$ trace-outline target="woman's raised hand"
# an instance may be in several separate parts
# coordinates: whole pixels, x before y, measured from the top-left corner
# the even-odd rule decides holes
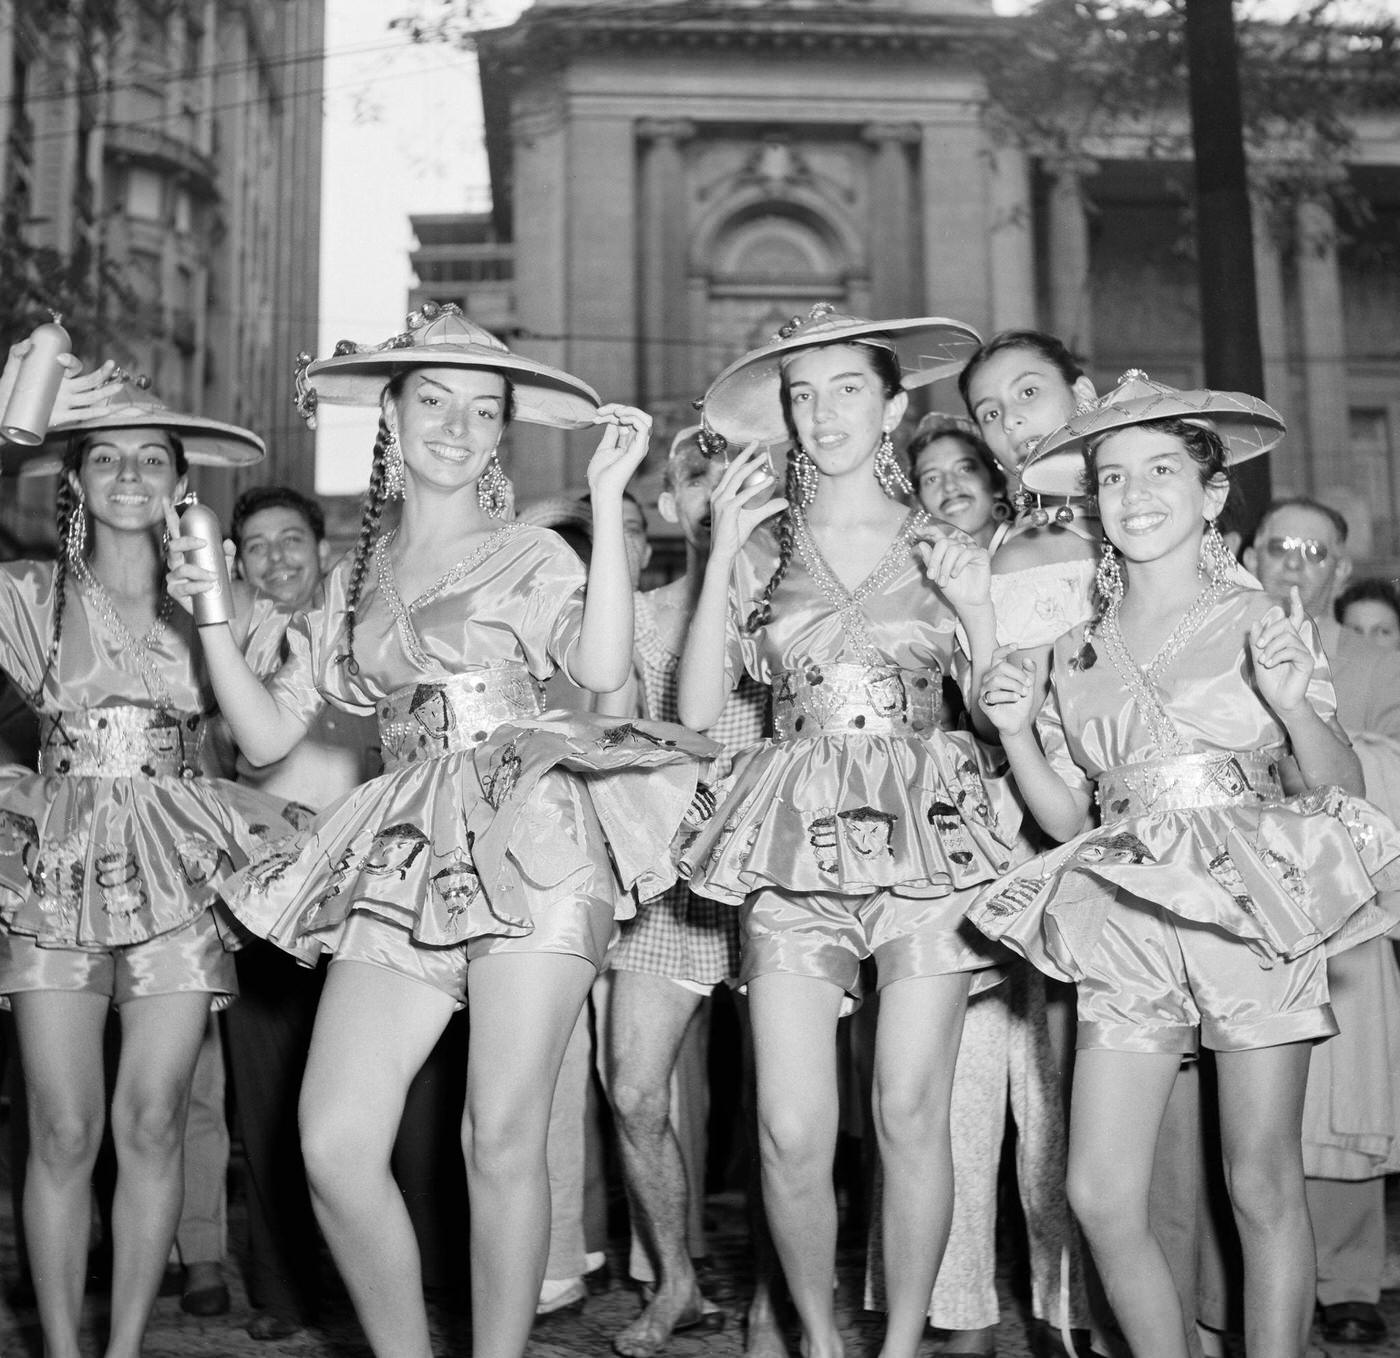
[[[197,551],[205,545],[203,539],[196,536],[183,534],[178,516],[170,500],[165,500],[163,507],[168,536],[165,546],[167,571],[166,590],[187,612],[193,613],[193,596],[210,591],[217,582],[214,573],[195,564],[189,558],[189,554]],[[225,555],[225,565],[231,579],[235,576],[234,561],[236,551],[231,540],[225,539],[223,544]]]
[[[83,373],[81,360],[71,355],[65,355],[68,372],[59,386],[52,416],[53,424],[81,418],[107,402],[120,387],[124,377],[114,361],[109,359],[90,372]]]
[[[748,446],[732,460],[711,492],[711,557],[732,560],[760,523],[777,515],[787,508],[788,502],[782,496],[759,501],[772,487],[772,477],[757,476],[768,464],[768,452],[761,443],[755,442]]]
[[[965,535],[958,533],[918,539],[917,550],[924,564],[925,573],[957,611],[987,605],[990,598],[990,554]]]
[[[1249,634],[1249,644],[1258,688],[1262,696],[1278,716],[1285,716],[1307,702],[1307,691],[1314,667],[1313,655],[1305,639],[1308,622],[1298,588],[1294,585],[1290,591],[1290,604],[1287,612],[1279,605],[1274,606],[1252,625]]]
[[[49,423],[56,424],[79,418],[109,399],[122,380],[114,360],[108,360],[90,372],[83,372],[83,362],[70,352],[58,356],[57,360],[67,371],[59,385]],[[10,347],[0,378],[0,414],[7,407],[18,378],[22,361],[33,347],[32,339],[27,337]]]
[[[589,464],[586,476],[592,496],[614,495],[619,497],[647,453],[652,425],[651,417],[641,409],[614,403],[600,406],[594,422],[604,426],[603,436]]]

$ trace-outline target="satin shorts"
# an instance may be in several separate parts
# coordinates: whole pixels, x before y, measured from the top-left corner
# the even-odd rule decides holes
[[[853,999],[860,995],[860,962],[873,956],[881,989],[895,981],[976,971],[993,965],[992,948],[964,916],[980,887],[932,898],[900,896],[887,891],[864,895],[825,893],[792,894],[776,888],[766,888],[749,896],[739,911],[742,939],[741,988],[759,976],[780,973],[807,976],[832,982]]]
[[[1324,949],[1316,947],[1289,962],[1219,930],[1186,923],[1145,901],[1125,905],[1121,902],[1108,913],[1096,952],[1087,965],[1088,975],[1078,983],[1078,1048],[1190,1054],[1202,1046],[1219,1051],[1247,1050],[1334,1036],[1339,1030],[1330,1006]]]
[[[0,931],[0,994],[36,991],[83,992],[106,996],[117,1007],[132,999],[191,992],[209,992],[214,1009],[226,1007],[238,993],[234,954],[226,950],[212,909],[206,909],[190,923],[142,942],[95,949],[41,946],[29,935]]]
[[[430,986],[450,997],[459,1009],[465,1005],[467,973],[470,962],[484,956],[498,954],[555,954],[580,956],[601,970],[615,931],[611,890],[601,880],[606,873],[596,872],[597,889],[570,896],[534,910],[532,932],[522,935],[485,934],[460,943],[442,947],[419,944],[401,924],[392,922],[363,909],[354,911],[343,923],[330,965],[349,960],[379,966]]]

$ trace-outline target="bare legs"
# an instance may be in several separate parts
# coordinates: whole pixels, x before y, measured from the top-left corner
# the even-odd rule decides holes
[[[528,1340],[546,1264],[549,1228],[549,1193],[546,1148],[550,1105],[566,1046],[597,971],[592,963],[573,955],[499,953],[473,960],[468,972],[471,1037],[463,1137],[470,1203],[474,1358],[519,1358]]]
[[[749,1004],[754,1033],[760,1153],[764,1201],[777,1252],[802,1329],[805,1358],[841,1358],[843,1350],[833,1311],[833,1284],[837,1223],[832,1171],[838,1115],[835,1030],[843,993],[835,984],[809,977],[778,973],[757,977],[749,984]]]
[[[453,999],[427,985],[380,967],[349,960],[331,964],[317,1014],[300,1102],[303,1151],[315,1211],[373,1351],[384,1358],[431,1358],[417,1243],[406,1207],[390,1168],[390,1158],[410,1082],[431,1051],[453,1011]]]
[[[776,973],[756,978],[749,987],[758,1075],[758,1104],[764,1195],[774,1239],[804,1331],[803,1349],[808,1358],[839,1358],[843,1348],[835,1323],[832,1295],[837,1219],[831,1174],[837,1123],[835,1028],[842,994],[834,984],[808,977]],[[948,1124],[951,1081],[968,986],[966,975],[901,980],[883,988],[876,1044],[874,1091],[875,1124],[886,1174],[885,1239],[889,1316],[883,1353],[912,1356],[923,1332],[925,1314],[950,1222],[953,1189]]]
[[[1067,1188],[1070,1203],[1086,1234],[1111,1307],[1135,1358],[1186,1358],[1188,1349],[1181,1310],[1170,1268],[1148,1221],[1148,1193],[1158,1133],[1181,1058],[1177,1053],[1129,1053],[1086,1048],[1077,1054],[1073,1083]]]
[[[1180,1059],[1175,1055],[1091,1050],[1079,1052],[1074,1076],[1068,1189],[1071,1203],[1087,1235],[1110,1302],[1135,1358],[1185,1358],[1189,1348],[1172,1274],[1147,1221],[1148,1188],[1157,1136]],[[1217,1053],[1220,1114],[1227,1180],[1244,1256],[1247,1347],[1272,1358],[1300,1358],[1306,1349],[1314,1295],[1314,1263],[1301,1160],[1301,1110],[1309,1057],[1308,1044],[1296,1043],[1248,1051]]]
[[[949,1114],[953,1076],[969,985],[967,974],[899,980],[881,989],[873,1090],[873,1112],[885,1179],[882,1219],[888,1317],[882,1354],[913,1357],[922,1337],[930,1298],[952,1222],[953,1184]]]
[[[1245,1052],[1217,1052],[1216,1060],[1224,1168],[1244,1259],[1246,1349],[1252,1353],[1298,1358],[1306,1352],[1316,1290],[1316,1261],[1302,1166],[1301,1117],[1311,1049],[1308,1043],[1294,1043]]]
[[[613,972],[608,1058],[609,1086],[619,1137],[618,1144],[634,1220],[656,1268],[656,1292],[639,1317],[616,1336],[612,1347],[627,1358],[649,1358],[664,1346],[676,1324],[699,1316],[703,1302],[687,1247],[686,1232],[690,1187],[670,1119],[670,1081],[683,1039],[702,997],[664,976],[628,971]]]
[[[110,1004],[105,996],[53,991],[19,993],[13,999],[29,1095],[31,1140],[24,1210],[47,1358],[72,1358],[77,1352],[88,1237],[90,1180],[104,1122],[102,1034]],[[119,1164],[113,1211],[114,1268],[108,1358],[136,1358],[173,1239],[183,1191],[183,1132],[189,1084],[208,1015],[209,994],[192,992],[130,1000],[120,1008],[123,1038],[112,1105],[112,1131]]]

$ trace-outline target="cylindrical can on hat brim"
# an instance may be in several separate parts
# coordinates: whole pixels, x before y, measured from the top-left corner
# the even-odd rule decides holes
[[[183,535],[200,538],[200,548],[185,554],[188,561],[214,574],[215,582],[212,588],[191,598],[197,626],[209,625],[230,621],[234,613],[233,594],[224,556],[222,530],[218,517],[209,507],[192,500],[180,516],[180,527]]]
[[[21,360],[18,376],[0,423],[0,432],[7,441],[26,446],[37,446],[46,439],[60,384],[68,370],[58,359],[71,350],[71,340],[67,331],[55,321],[42,324],[30,336],[31,347]]]

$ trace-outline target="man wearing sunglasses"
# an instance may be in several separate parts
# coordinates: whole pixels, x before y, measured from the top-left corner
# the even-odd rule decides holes
[[[1386,1337],[1386,1323],[1377,1306],[1385,1257],[1384,1174],[1400,1170],[1400,1076],[1389,1057],[1400,1049],[1400,976],[1394,943],[1384,937],[1350,950],[1329,961],[1329,982],[1340,1035],[1314,1049],[1306,1095],[1303,1148],[1308,1198],[1317,1245],[1319,1321],[1324,1339],[1331,1343],[1378,1343]],[[1346,519],[1332,508],[1311,499],[1296,497],[1273,502],[1242,558],[1267,592],[1286,609],[1293,588],[1318,626],[1336,687],[1338,717],[1361,755],[1369,798],[1395,817],[1400,811],[1400,656],[1339,625],[1332,604],[1351,574]]]

